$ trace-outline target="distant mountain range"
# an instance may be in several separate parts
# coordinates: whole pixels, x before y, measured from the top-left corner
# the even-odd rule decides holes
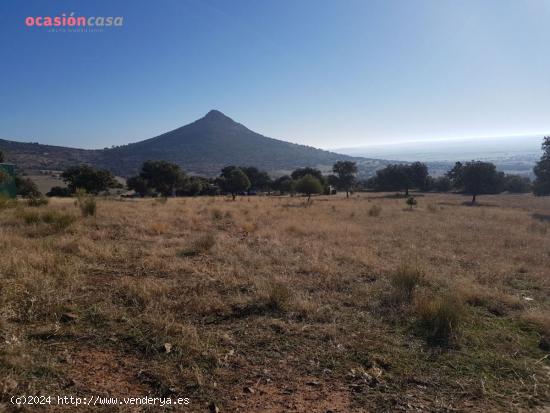
[[[6,153],[8,161],[15,163],[20,168],[26,170],[62,170],[69,166],[84,163],[107,169],[119,176],[127,177],[137,173],[145,160],[165,160],[177,164],[190,173],[207,176],[216,176],[224,166],[231,165],[255,166],[276,175],[304,166],[317,167],[327,172],[337,160],[352,160],[358,163],[361,176],[369,176],[377,169],[386,165],[387,161],[344,155],[267,137],[252,131],[216,110],[212,110],[202,118],[192,123],[150,139],[108,149],[90,150],[53,146],[34,143],[25,143],[0,139],[0,149]]]

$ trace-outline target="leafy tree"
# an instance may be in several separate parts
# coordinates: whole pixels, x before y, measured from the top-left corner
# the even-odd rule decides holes
[[[51,188],[49,192],[45,194],[49,197],[70,197],[72,193],[68,187],[64,187],[56,186]]]
[[[323,187],[321,183],[318,178],[312,175],[308,174],[299,179],[296,184],[296,190],[299,192],[304,194],[308,196],[308,203],[312,194],[317,194],[322,193]]]
[[[274,190],[278,191],[282,194],[285,193],[289,193],[293,194],[295,189],[295,182],[290,176],[286,175],[283,176],[278,178],[274,181],[272,186]]]
[[[333,171],[337,177],[337,186],[338,188],[346,191],[346,197],[349,198],[349,193],[355,180],[355,176],[357,173],[357,166],[355,162],[349,161],[337,161],[333,166]]]
[[[446,192],[450,191],[452,187],[451,180],[446,176],[441,176],[434,179],[433,178],[432,185],[433,189],[438,192]]]
[[[421,189],[425,189],[427,183],[428,173],[428,169],[425,163],[418,162],[414,162],[407,166],[407,172],[409,176],[412,187]]]
[[[231,165],[223,168],[222,168],[221,172],[220,177],[227,179],[228,179],[231,173],[234,169],[237,169],[237,166]]]
[[[475,203],[477,195],[482,194],[499,192],[502,188],[502,180],[503,176],[496,171],[496,166],[491,162],[471,161],[461,166],[459,173],[461,182],[462,182],[465,192],[472,195],[472,204]]]
[[[3,163],[5,161],[5,157],[3,152],[1,150],[0,153],[0,163]]]
[[[185,174],[178,165],[170,163],[166,161],[158,160],[151,160],[144,162],[139,176],[147,182],[147,186],[163,196],[170,196],[174,194],[177,187],[181,185],[185,178]]]
[[[320,170],[314,168],[308,167],[304,167],[306,168],[299,168],[292,172],[291,176],[293,180],[297,181],[301,178],[307,175],[311,175],[317,179],[323,185],[325,180]]]
[[[241,167],[241,170],[246,174],[250,181],[251,185],[249,190],[269,191],[272,186],[272,179],[266,171],[261,171],[255,167]]]
[[[369,182],[378,190],[405,190],[407,197],[412,184],[407,165],[401,164],[391,164],[376,172],[376,176]]]
[[[250,187],[250,181],[246,174],[238,167],[235,167],[227,171],[222,170],[223,182],[222,184],[225,191],[231,193],[233,200],[235,200],[236,194],[242,192],[247,191]]]
[[[72,194],[79,188],[86,190],[87,193],[97,194],[110,188],[115,188],[120,187],[120,184],[116,181],[114,176],[108,170],[99,170],[87,165],[82,165],[70,167],[64,171],[61,176],[68,186]]]
[[[445,175],[450,181],[452,185],[455,189],[462,189],[463,185],[462,178],[462,172],[463,164],[460,162],[456,162],[453,168],[446,173]]]
[[[537,163],[534,168],[534,173],[536,178],[533,184],[533,191],[535,195],[540,196],[546,195],[550,195],[550,135],[544,138],[542,146],[543,154],[541,158]]]
[[[417,205],[417,200],[412,196],[411,196],[407,198],[406,203],[409,207],[409,208],[411,211],[413,207]]]
[[[39,190],[35,182],[34,182],[29,178],[24,178],[16,175],[15,179],[15,183],[17,190],[17,194],[25,198],[35,198],[42,197],[42,193]]]
[[[531,182],[529,178],[525,176],[516,175],[512,174],[508,174],[504,176],[503,190],[512,193],[526,193],[531,191]]]
[[[151,190],[147,180],[138,175],[139,176],[134,176],[127,179],[126,184],[127,188],[134,191],[142,197],[150,194]]]
[[[176,195],[193,196],[200,195],[204,187],[206,180],[203,178],[196,176],[192,176],[185,180],[176,191]]]

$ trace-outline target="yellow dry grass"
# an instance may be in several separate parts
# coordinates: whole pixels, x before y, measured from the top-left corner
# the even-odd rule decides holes
[[[404,199],[362,194],[351,197],[317,197],[308,207],[300,197],[249,197],[233,202],[223,197],[158,200],[97,200],[97,216],[82,217],[73,200],[54,199],[49,205],[31,209],[23,205],[0,210],[0,386],[2,404],[8,409],[10,394],[95,394],[141,397],[145,387],[151,395],[177,395],[191,398],[192,404],[181,411],[204,411],[213,402],[223,411],[316,411],[320,397],[325,410],[347,411],[431,410],[514,411],[549,405],[550,365],[545,348],[550,336],[550,201],[526,195],[482,196],[478,207],[462,205],[468,199],[457,195],[427,195],[418,197],[418,206],[409,212]],[[446,322],[427,318],[430,299],[446,309],[452,335],[438,344],[430,341],[430,324]],[[460,315],[444,302],[450,297],[460,304]],[[406,268],[414,268],[415,274],[407,275]]]

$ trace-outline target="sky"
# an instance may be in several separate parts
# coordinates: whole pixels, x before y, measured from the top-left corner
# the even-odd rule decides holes
[[[86,148],[99,148],[147,139],[194,121],[215,108],[253,130],[267,136],[323,148],[337,148],[417,140],[542,134],[550,132],[550,0],[207,0],[54,0],[5,0],[0,3],[0,138]],[[47,27],[26,26],[26,17],[71,15],[78,17],[123,17],[123,25],[85,32],[52,31]]]

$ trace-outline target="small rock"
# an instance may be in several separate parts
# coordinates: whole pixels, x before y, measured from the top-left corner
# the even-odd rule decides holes
[[[316,386],[314,387],[320,386],[320,382],[316,381],[309,381],[305,383],[307,384],[305,385],[312,386]]]
[[[66,323],[67,323],[76,321],[79,318],[77,314],[69,312],[68,312],[61,314],[60,321]]]
[[[170,353],[172,348],[172,344],[170,343],[164,343],[163,348],[163,352],[168,353]]]
[[[209,409],[210,413],[219,413],[220,411],[220,410],[217,405],[213,402],[212,401],[209,405]]]
[[[253,394],[255,392],[253,388],[246,386],[248,387],[244,387],[243,390],[246,393]]]

